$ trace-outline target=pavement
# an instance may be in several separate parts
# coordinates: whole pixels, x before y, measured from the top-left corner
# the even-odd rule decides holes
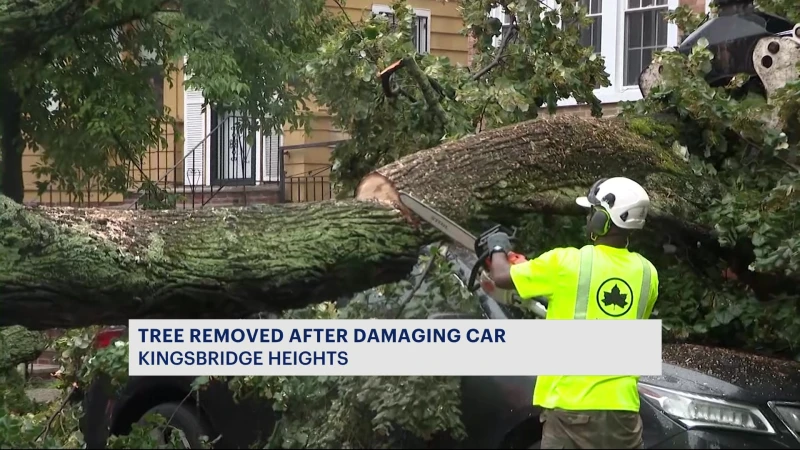
[[[34,388],[32,389],[27,389],[26,393],[30,399],[38,403],[50,403],[55,401],[60,398],[61,392],[59,389],[45,388]]]
[[[43,382],[44,387],[26,389],[26,393],[31,400],[40,403],[49,403],[58,400],[61,395],[61,391],[58,389],[49,388],[44,386],[52,383]],[[60,365],[38,364],[33,364],[29,376],[33,378],[37,378],[42,380],[54,380],[51,375],[60,369]]]

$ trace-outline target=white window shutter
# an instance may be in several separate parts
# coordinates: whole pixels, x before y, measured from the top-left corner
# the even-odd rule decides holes
[[[280,174],[282,153],[280,147],[282,136],[280,128],[273,130],[264,130],[262,138],[263,139],[262,148],[263,153],[262,178],[263,182],[278,182],[280,179]]]
[[[208,112],[203,110],[204,97],[201,91],[186,89],[184,95],[184,165],[185,169],[184,180],[185,185],[194,186],[203,186],[205,179],[206,134],[211,130],[206,130],[206,116]]]

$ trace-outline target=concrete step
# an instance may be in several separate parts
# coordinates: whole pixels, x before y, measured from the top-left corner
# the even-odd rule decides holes
[[[38,364],[33,364],[30,373],[30,377],[35,378],[40,378],[45,379],[54,378],[54,374],[60,369],[60,365],[54,364],[40,364],[36,363]]]

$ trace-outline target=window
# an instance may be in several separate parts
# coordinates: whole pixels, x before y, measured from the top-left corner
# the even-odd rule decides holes
[[[159,111],[163,111],[164,107],[164,84],[165,78],[161,68],[160,61],[155,52],[149,49],[141,48],[140,59],[143,65],[148,66],[148,70],[155,72],[150,78],[150,82],[154,90],[155,106]]]
[[[595,54],[601,54],[602,44],[602,31],[603,17],[602,4],[603,0],[578,0],[578,5],[585,9],[587,18],[591,19],[591,23],[587,26],[583,26],[577,22],[567,21],[562,22],[564,29],[574,28],[579,34],[579,41],[581,45],[592,48]]]
[[[155,100],[154,106],[161,112],[164,108],[164,84],[165,78],[163,73],[161,73],[162,68],[161,60],[155,50],[147,47],[139,46],[134,51],[132,56],[134,57],[142,69],[154,74],[150,76],[149,81],[153,89]],[[118,42],[118,47],[121,53],[131,55],[131,52],[125,50],[123,43],[118,41],[126,38],[123,33],[127,26],[112,29],[111,32],[113,39]]]
[[[595,53],[601,53],[602,21],[602,0],[580,0],[580,5],[586,9],[587,13],[587,17],[591,19],[592,23],[587,27],[580,29],[580,41],[584,46],[593,48]]]
[[[651,63],[654,53],[668,47],[678,46],[678,31],[677,26],[668,22],[665,17],[668,10],[677,8],[680,0],[578,0],[585,9],[587,17],[592,19],[590,25],[580,27],[580,42],[603,58],[611,86],[595,88],[595,94],[602,103],[616,103],[622,101],[634,101],[642,98],[637,84],[640,73]],[[559,100],[559,106],[569,106],[577,104],[574,98]],[[555,0],[541,0],[547,7],[556,9],[560,7]]]
[[[429,53],[431,48],[430,41],[431,32],[430,29],[430,10],[415,8],[412,22],[411,39],[417,50],[421,54]],[[396,26],[396,19],[393,10],[388,5],[373,5],[372,10],[373,14],[385,17],[390,23],[391,28]]]
[[[165,79],[162,73],[158,73],[151,78],[150,81],[153,87],[156,101],[156,108],[160,111],[164,111],[164,83]]]
[[[623,85],[628,86],[637,85],[640,73],[650,64],[654,52],[659,51],[668,46],[667,29],[668,23],[664,15],[667,11],[667,0],[625,0],[627,5],[625,13],[625,28],[624,78]]]

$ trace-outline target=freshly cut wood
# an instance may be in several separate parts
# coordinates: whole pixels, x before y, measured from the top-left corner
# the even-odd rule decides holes
[[[35,329],[79,327],[94,324],[126,324],[129,318],[238,318],[259,312],[302,307],[401,279],[411,270],[423,239],[396,210],[365,202],[334,202],[274,205],[190,211],[150,211],[25,207],[0,196],[0,326],[16,324]]]
[[[693,222],[704,203],[719,188],[714,182],[695,176],[681,156],[633,132],[629,123],[617,118],[607,119],[581,118],[573,116],[553,116],[484,132],[413,154],[381,168],[364,178],[356,189],[356,198],[363,200],[373,199],[403,210],[410,217],[414,216],[399,203],[398,191],[405,191],[424,201],[465,226],[487,218],[496,222],[514,224],[523,214],[549,212],[564,214],[586,214],[575,202],[575,197],[583,195],[596,180],[603,177],[626,176],[642,184],[650,195],[653,206],[649,228],[660,225],[672,228],[676,225],[689,232],[704,234],[710,231],[704,224]]]

